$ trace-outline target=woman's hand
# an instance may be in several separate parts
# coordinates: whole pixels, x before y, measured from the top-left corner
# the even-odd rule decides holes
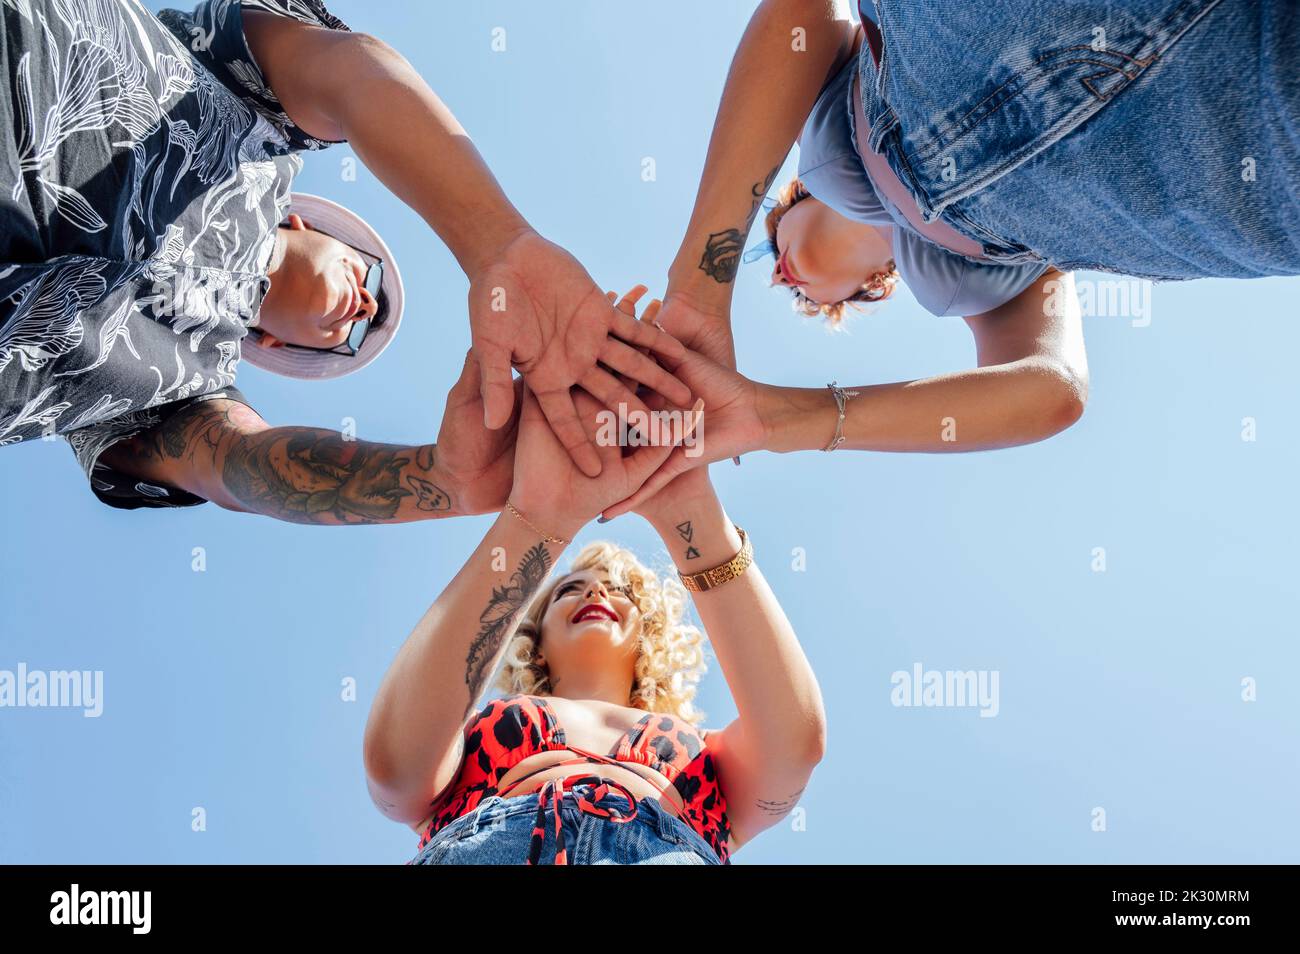
[[[652,524],[680,511],[691,502],[713,496],[713,490],[706,466],[691,469],[672,480],[660,490],[643,501],[634,511]],[[628,314],[635,315],[635,303],[645,292],[645,286],[637,286],[619,301],[616,307]],[[655,298],[646,307],[641,316],[642,322],[659,324],[665,303]],[[647,405],[654,411],[659,411],[668,404],[660,394],[649,394],[644,396]],[[612,291],[606,294],[612,304],[618,298]]]
[[[510,501],[531,522],[546,533],[569,539],[604,508],[633,494],[673,453],[673,443],[637,447],[625,456],[617,416],[584,391],[574,390],[573,399],[585,440],[593,440],[600,458],[601,472],[598,477],[588,477],[579,470],[548,424],[534,395],[526,387],[515,454],[514,481]],[[700,421],[705,402],[701,400],[687,413],[682,432],[670,435],[677,443],[691,436]],[[642,287],[626,296],[620,310],[626,311],[644,291]]]
[[[673,370],[705,403],[708,411],[694,432],[690,445],[677,447],[637,492],[604,510],[604,515],[608,520],[634,509],[640,512],[643,505],[681,475],[696,468],[703,469],[707,464],[764,448],[767,442],[766,429],[759,412],[759,386],[739,373],[689,348],[685,357]]]
[[[675,290],[670,280],[669,288],[657,317],[658,325],[688,348],[695,351],[732,370],[736,368],[734,345],[729,306],[715,305],[711,310],[688,293]]]

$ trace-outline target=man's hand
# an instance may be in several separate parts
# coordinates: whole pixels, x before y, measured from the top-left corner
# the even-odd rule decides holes
[[[514,237],[495,260],[472,276],[469,300],[473,351],[479,362],[485,426],[496,430],[508,421],[515,402],[510,367],[519,368],[556,436],[581,471],[590,477],[600,474],[602,462],[577,415],[570,389],[576,384],[609,409],[649,412],[644,403],[616,374],[647,387],[680,406],[691,404],[691,390],[637,347],[643,347],[672,363],[681,360],[686,350],[669,335],[615,309],[579,263],[564,250],[528,230]]]
[[[515,406],[506,425],[493,431],[483,427],[484,407],[480,383],[480,368],[471,348],[467,353],[462,374],[449,392],[435,450],[437,462],[447,474],[460,513],[475,514],[499,511],[505,504],[511,488],[519,412],[523,390],[523,379],[514,379]]]

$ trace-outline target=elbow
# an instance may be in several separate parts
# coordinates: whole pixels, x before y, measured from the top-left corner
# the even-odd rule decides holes
[[[1016,443],[1032,443],[1050,438],[1064,431],[1079,421],[1085,410],[1088,393],[1088,381],[1086,368],[1076,368],[1064,362],[1034,362],[1030,378],[1032,385],[1022,395],[1024,413],[1022,434],[1026,439]]]
[[[363,744],[363,763],[366,775],[372,785],[389,790],[400,786],[402,782],[401,761],[390,742],[389,736],[374,718],[372,711],[372,716],[365,729]]]
[[[366,744],[363,756],[364,771],[371,789],[394,796],[413,791],[418,788],[418,783],[404,767],[400,758],[388,748]]]
[[[810,736],[805,750],[804,757],[806,763],[811,770],[825,759],[827,743],[824,722],[818,732]]]
[[[819,700],[812,715],[808,722],[801,752],[802,759],[810,769],[821,763],[825,757],[827,746],[827,721],[824,709]]]
[[[1087,368],[1077,369],[1063,365],[1055,371],[1056,382],[1053,387],[1054,399],[1049,403],[1053,410],[1051,417],[1052,434],[1060,433],[1077,423],[1083,415],[1087,404],[1089,385]]]
[[[368,734],[363,749],[363,760],[364,770],[367,778],[373,786],[381,788],[391,788],[396,775],[392,761],[382,749],[370,739]]]

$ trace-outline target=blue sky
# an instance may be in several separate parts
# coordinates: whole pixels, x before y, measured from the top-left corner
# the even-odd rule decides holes
[[[829,718],[829,751],[803,799],[804,830],[779,825],[738,852],[734,862],[1294,862],[1300,858],[1296,595],[1300,434],[1294,357],[1300,348],[1300,278],[1167,284],[1153,289],[1149,325],[1102,315],[1086,320],[1093,394],[1082,422],[1044,445],[976,455],[760,454],[712,470],[728,512],[745,529],[820,678]],[[36,442],[0,452],[0,668],[104,670],[104,715],[91,720],[70,709],[0,709],[0,862],[405,862],[417,837],[378,815],[365,794],[360,745],[369,702],[394,652],[485,531],[489,517],[374,528],[303,528],[216,509],[126,513],[95,501],[65,444]],[[542,233],[570,248],[605,287],[662,286],[691,207],[724,73],[751,4],[381,4],[331,0],[334,13],[398,46],[455,111],[518,206]],[[345,145],[311,157],[297,185],[361,210],[384,235],[403,266],[409,307],[398,342],[357,377],[307,386],[244,367],[239,384],[271,422],[337,427],[353,416],[362,438],[417,443],[432,439],[468,342],[464,276],[434,235],[365,171],[344,182]],[[758,263],[741,270],[733,312],[740,368],[759,381],[814,386],[899,380],[970,366],[974,349],[963,322],[926,315],[905,291],[840,335],[794,315]],[[892,706],[891,673],[924,669],[997,671],[1001,698],[995,719],[970,709]],[[578,539],[612,538],[665,565],[664,547],[638,517],[625,516]],[[715,662],[700,691],[710,725],[723,725],[735,712]],[[491,51],[492,28],[506,28],[506,52]],[[341,701],[341,681],[356,679],[358,701]],[[207,572],[191,570],[193,547],[206,549]],[[207,831],[190,830],[194,807],[206,809]],[[1257,701],[1242,701],[1242,679],[1256,680]],[[654,157],[657,179],[642,180],[643,158]],[[1242,441],[1243,418],[1255,419],[1256,440]],[[1105,809],[1106,831],[1093,831],[1094,808]]]

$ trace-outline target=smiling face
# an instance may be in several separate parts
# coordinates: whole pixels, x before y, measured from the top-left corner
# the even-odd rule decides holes
[[[590,542],[575,556],[568,573],[538,592],[510,642],[493,685],[502,692],[605,701],[649,711],[666,712],[695,723],[700,718],[692,702],[705,667],[703,633],[684,619],[690,596],[672,573],[662,578],[624,547],[605,540]],[[619,618],[617,622],[591,604],[602,604]]]
[[[286,343],[315,348],[332,349],[346,342],[355,319],[374,316],[379,304],[364,289],[366,273],[372,263],[356,250],[332,237],[313,230],[297,215],[290,215],[288,226],[278,229],[277,247],[270,272],[271,285],[262,303],[257,326],[261,334],[253,336],[261,346],[276,347]]]
[[[630,585],[618,585],[604,568],[597,567],[574,572],[560,579],[550,594],[549,601],[541,620],[541,658],[555,679],[563,679],[563,674],[598,667],[614,667],[627,670],[629,676],[634,669],[640,641],[642,620],[639,608],[633,600]]]

